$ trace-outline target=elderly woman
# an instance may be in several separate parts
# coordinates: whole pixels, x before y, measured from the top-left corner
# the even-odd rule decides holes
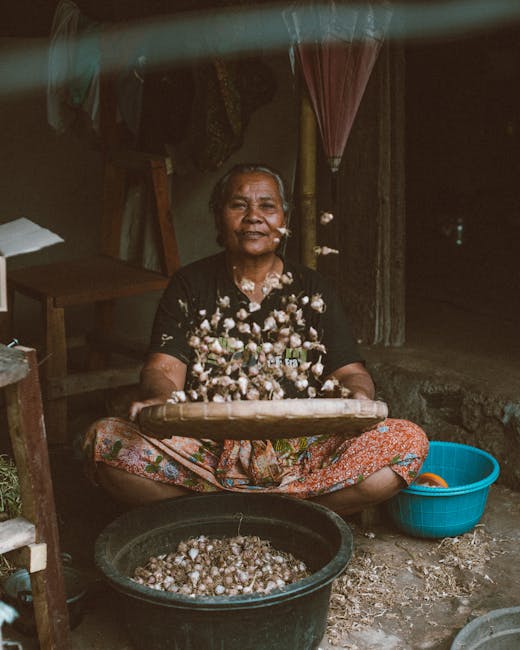
[[[323,276],[299,264],[289,262],[278,253],[280,239],[287,231],[288,204],[281,178],[273,169],[260,165],[236,165],[216,184],[210,203],[223,252],[185,266],[174,275],[161,300],[155,318],[149,351],[141,373],[140,400],[130,405],[129,420],[108,417],[92,425],[85,439],[89,475],[115,498],[126,503],[137,504],[183,495],[189,492],[227,491],[280,493],[314,500],[346,516],[389,498],[415,479],[429,448],[424,432],[412,422],[388,419],[374,429],[351,438],[337,434],[259,441],[213,440],[173,436],[159,441],[137,425],[137,416],[144,407],[163,403],[174,395],[191,396],[195,399],[223,399],[222,394],[208,392],[203,380],[223,375],[227,371],[207,357],[209,373],[201,362],[199,350],[204,335],[214,324],[222,335],[234,334],[242,381],[242,393],[235,387],[234,398],[259,398],[258,390],[247,391],[248,377],[263,371],[246,353],[258,347],[248,342],[248,331],[270,343],[276,319],[291,309],[313,344],[304,351],[301,338],[296,338],[267,363],[295,368],[300,383],[282,377],[276,384],[275,397],[313,397],[332,385],[341,386],[354,399],[374,399],[374,385],[353,340],[343,308]],[[230,370],[224,386],[234,382]]]

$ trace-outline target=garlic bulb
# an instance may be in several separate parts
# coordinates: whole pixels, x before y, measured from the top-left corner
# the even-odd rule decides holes
[[[339,250],[338,249],[330,248],[326,246],[317,246],[313,248],[316,255],[322,255],[324,256],[332,254],[339,254]]]
[[[240,281],[239,285],[240,289],[244,292],[253,292],[255,289],[255,284],[252,280],[245,278],[244,278]]]
[[[318,312],[322,313],[325,309],[325,304],[320,294],[314,294],[312,297],[310,304],[311,308]]]
[[[320,216],[320,222],[322,225],[326,225],[332,221],[334,217],[332,213],[328,212],[322,212]]]
[[[324,368],[323,364],[319,361],[318,361],[311,367],[311,371],[316,378],[318,378],[323,374]]]
[[[235,322],[233,318],[226,318],[224,321],[223,326],[226,332],[234,328],[235,326]]]

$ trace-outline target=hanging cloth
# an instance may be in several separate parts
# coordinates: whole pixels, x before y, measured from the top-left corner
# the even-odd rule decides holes
[[[70,129],[78,119],[87,116],[94,131],[99,131],[100,79],[100,24],[90,20],[82,15],[77,5],[69,0],[61,0],[56,8],[51,31],[48,60],[47,109],[48,123],[60,134]]]

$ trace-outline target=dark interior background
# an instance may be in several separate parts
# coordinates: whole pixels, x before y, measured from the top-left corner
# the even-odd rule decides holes
[[[407,223],[406,277],[407,287],[407,341],[438,342],[443,338],[468,349],[474,348],[477,336],[479,347],[492,345],[495,349],[510,350],[516,341],[516,325],[520,316],[520,269],[518,262],[520,251],[520,25],[512,25],[449,38],[406,43],[406,201]],[[147,0],[77,0],[77,4],[94,19],[115,21],[136,19],[173,11],[244,3],[248,0]],[[19,0],[4,7],[1,36],[30,38],[48,36],[56,0]]]
[[[517,322],[520,314],[520,269],[518,263],[520,251],[520,30],[518,26],[433,42],[409,44],[406,51],[406,94],[407,276],[409,333],[430,315],[438,314],[449,307],[459,320],[465,319],[470,329],[485,324],[489,327]],[[427,301],[433,307],[425,308]]]

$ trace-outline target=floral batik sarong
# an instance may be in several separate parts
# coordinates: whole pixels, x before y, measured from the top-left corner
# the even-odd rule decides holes
[[[83,445],[87,463],[87,473],[95,479],[96,463],[103,463],[139,476],[200,492],[226,491],[283,493],[302,498],[307,498],[334,491],[359,483],[387,465],[409,484],[415,479],[428,451],[428,440],[420,427],[406,420],[387,419],[373,429],[353,438],[346,438],[342,434],[311,435],[294,438],[266,440],[231,440],[217,441],[176,436],[160,440],[150,436],[136,424],[121,418],[105,418],[94,423],[86,433]]]

